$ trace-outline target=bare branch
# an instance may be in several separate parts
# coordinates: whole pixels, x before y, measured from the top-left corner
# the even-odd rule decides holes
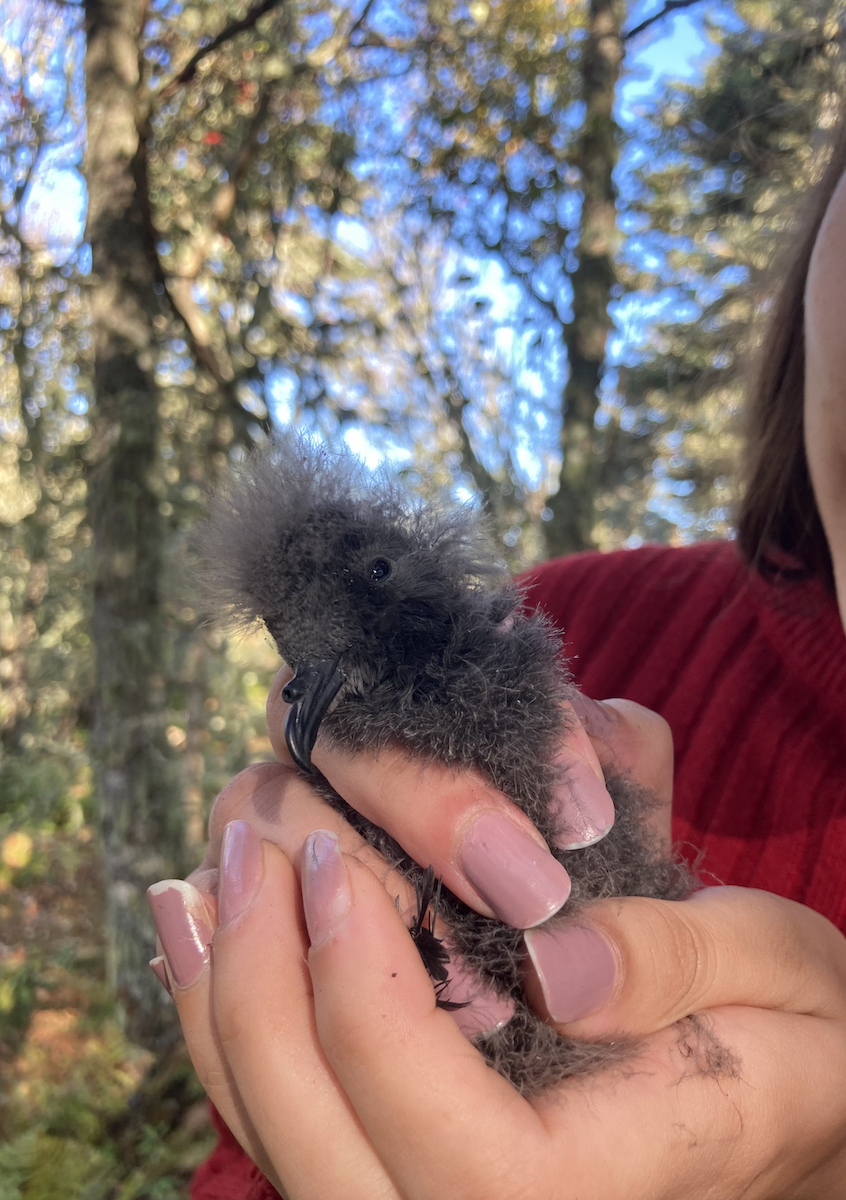
[[[351,40],[354,36],[362,27],[366,21],[374,4],[375,0],[367,0],[360,15],[350,27],[348,36]]]
[[[238,34],[254,27],[263,15],[284,3],[284,0],[258,0],[243,18],[228,25],[206,45],[198,49],[185,66],[160,93],[161,98],[167,98],[180,87],[191,81],[195,75],[198,64],[206,57]]]
[[[239,185],[248,170],[258,146],[258,137],[267,115],[270,100],[269,89],[265,87],[261,94],[244,141],[227,170],[227,181],[218,188],[210,206],[210,218],[194,235],[180,252],[175,278],[192,281],[198,276],[212,242],[234,210]]]
[[[234,408],[237,404],[233,382],[234,373],[228,360],[221,363],[212,345],[212,337],[207,318],[193,298],[193,284],[200,272],[214,238],[233,212],[239,184],[248,170],[258,144],[258,136],[267,114],[270,99],[269,89],[265,88],[260,97],[246,137],[230,168],[228,181],[220,187],[211,206],[211,218],[198,231],[181,254],[178,269],[173,275],[161,275],[171,306],[187,327],[196,360],[211,376],[219,390]]]
[[[448,361],[445,359],[442,369],[446,386],[446,394],[443,398],[445,402],[448,419],[459,440],[461,457],[464,467],[470,474],[481,496],[493,506],[497,482],[477,456],[472,444],[464,419],[464,413],[470,403],[469,397],[465,395]]]
[[[17,230],[9,221],[6,214],[6,210],[0,208],[0,234],[7,238],[18,243],[19,247],[23,250],[23,245],[21,237]]]
[[[419,39],[405,40],[398,38],[389,38],[375,32],[369,32],[359,41],[355,44],[354,49],[375,48],[389,49],[404,53],[428,45]]]
[[[182,326],[196,364],[213,382],[225,405],[225,410],[241,436],[251,422],[266,428],[266,422],[249,415],[238,400],[238,379],[228,356],[221,360],[212,343],[212,335],[207,317],[193,298],[193,284],[200,272],[213,239],[233,212],[236,200],[238,184],[247,172],[259,143],[258,136],[267,114],[270,101],[270,89],[266,86],[261,93],[246,136],[228,171],[229,181],[218,190],[211,207],[211,218],[192,238],[181,258],[180,268],[174,276],[166,273],[155,249],[156,235],[149,198],[150,190],[145,172],[143,180],[143,200],[145,217],[151,236],[157,280],[176,319]]]
[[[665,0],[663,7],[657,12],[646,18],[637,25],[622,35],[623,42],[627,42],[674,11],[688,8],[699,2],[699,0]]]

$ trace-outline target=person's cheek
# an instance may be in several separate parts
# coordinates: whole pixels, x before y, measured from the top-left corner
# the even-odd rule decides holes
[[[806,399],[804,426],[807,461],[818,509],[830,550],[841,621],[846,629],[846,401],[841,384],[832,375],[832,340],[835,336],[834,329],[814,329],[808,328],[809,360],[806,378]],[[809,295],[809,304],[814,312],[819,306],[819,299],[813,301]],[[841,367],[846,371],[846,355]]]
[[[810,263],[805,296],[805,387],[804,432],[806,454],[815,497],[831,554],[841,620],[846,628],[846,397],[842,386],[846,368],[846,340],[843,335],[843,283],[846,266],[846,179],[844,175],[835,190],[819,232]]]

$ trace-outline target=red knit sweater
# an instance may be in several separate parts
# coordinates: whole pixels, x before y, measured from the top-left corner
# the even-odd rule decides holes
[[[676,837],[704,853],[701,869],[719,881],[769,890],[814,907],[846,931],[846,641],[833,598],[815,581],[770,586],[743,565],[732,543],[706,543],[683,549],[651,547],[605,555],[588,553],[548,563],[528,576],[530,601],[544,609],[566,632],[567,651],[578,684],[593,698],[627,697],[660,712],[672,726],[676,751],[674,807]],[[221,1139],[210,1159],[197,1171],[192,1190],[193,1200],[274,1200],[278,1196],[223,1127]]]

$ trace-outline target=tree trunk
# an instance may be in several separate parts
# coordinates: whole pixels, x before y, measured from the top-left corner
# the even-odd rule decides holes
[[[108,933],[111,972],[130,1036],[148,1046],[161,1042],[170,1020],[162,991],[147,967],[154,943],[145,901],[146,885],[178,869],[182,818],[164,735],[164,637],[161,593],[164,527],[155,490],[158,424],[153,318],[160,310],[155,291],[158,274],[147,203],[145,118],[139,68],[139,41],[146,6],[143,0],[87,0],[88,236],[91,244],[95,407],[89,463],[89,508],[95,546],[93,629],[96,669],[92,740],[106,864]]]
[[[583,198],[577,268],[571,277],[573,318],[564,333],[569,363],[569,377],[565,388],[562,439],[563,459],[559,491],[547,501],[553,515],[545,527],[548,553],[557,556],[593,546],[594,504],[599,478],[600,465],[595,446],[595,420],[610,320],[608,309],[615,275],[614,254],[617,242],[615,188],[612,177],[619,155],[619,131],[613,115],[616,88],[623,56],[621,29],[625,13],[622,0],[590,0],[589,29],[582,64],[585,110],[584,123],[572,164],[580,169]]]

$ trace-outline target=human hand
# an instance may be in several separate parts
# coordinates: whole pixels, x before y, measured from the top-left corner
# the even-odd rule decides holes
[[[312,756],[316,767],[338,792],[371,823],[387,830],[417,862],[431,864],[437,877],[472,908],[522,929],[537,925],[561,907],[570,892],[566,871],[550,852],[527,816],[475,771],[458,772],[443,765],[410,758],[402,749],[352,756],[334,750],[319,737]],[[567,828],[576,830],[574,846],[597,840],[611,826],[613,811],[602,773],[635,776],[655,799],[648,816],[655,842],[669,848],[672,777],[672,740],[667,724],[656,714],[624,699],[598,703],[576,693],[564,719],[565,734],[559,756],[564,781],[559,799]],[[276,842],[294,859],[308,831],[323,826],[338,833],[347,852],[359,854],[384,877],[385,865],[316,793],[299,773],[273,764],[260,764],[241,774],[222,793],[212,810],[206,859],[191,879],[206,890],[214,890],[223,828],[232,819],[250,820],[264,838]],[[461,973],[460,959],[450,963],[449,1000],[471,1001],[470,1010],[457,1013],[455,1019],[471,1036],[506,1020],[512,1009],[489,992],[481,993],[478,979]],[[281,695],[291,672],[283,667],[271,688],[267,708],[269,737],[281,763],[292,764],[283,733],[289,709]],[[583,972],[575,994],[569,994],[567,1010],[592,998]],[[411,923],[414,897],[407,884],[397,880],[397,892]],[[540,963],[546,943],[542,938],[535,945],[535,958]],[[559,959],[564,949],[556,945],[554,952]]]
[[[622,1031],[649,1034],[624,1066],[567,1082],[531,1102],[518,1096],[479,1056],[446,1013],[436,1008],[430,982],[393,902],[394,880],[378,878],[358,856],[343,854],[334,833],[311,833],[296,863],[242,821],[225,830],[213,961],[207,949],[215,922],[214,905],[189,885],[158,885],[154,897],[176,1002],[197,1071],[229,1127],[288,1200],[347,1198],[507,1197],[666,1200],[833,1200],[844,1195],[846,1103],[842,1082],[846,1059],[846,942],[824,918],[787,900],[739,889],[711,889],[684,903],[632,900],[609,901],[590,910],[591,932],[606,939],[616,959],[616,985],[607,1004],[568,1031],[597,1037]],[[708,1016],[677,1026],[668,1023],[705,1009]]]
[[[479,1114],[478,1137],[504,1153],[489,1152],[506,1173],[492,1172],[482,1156],[461,1157],[463,1136],[455,1140],[447,1190],[464,1178],[483,1196],[512,1196],[524,1182],[532,1195],[739,1197],[756,1173],[763,1183],[750,1197],[835,1197],[843,1168],[832,1156],[846,1126],[838,1085],[843,1062],[843,940],[822,917],[760,893],[716,889],[681,905],[631,899],[594,905],[569,944],[542,947],[545,931],[527,935],[542,976],[526,980],[538,1007],[564,1032],[586,1037],[645,1036],[639,1053],[618,1070],[567,1083],[530,1105],[485,1068],[470,1068],[481,1092],[455,1092],[464,1126]],[[331,1196],[355,1179],[361,1195],[427,1195],[395,1180],[393,1150],[372,1133],[321,1032],[319,1011],[312,1009],[312,976],[306,966],[307,943],[295,874],[303,843],[324,823],[338,836],[355,880],[367,864],[403,913],[414,907],[406,885],[311,789],[303,777],[279,764],[262,764],[240,775],[221,795],[212,816],[209,855],[195,883],[214,890],[222,861],[222,926],[215,937],[213,973],[207,948],[216,921],[215,900],[192,890],[163,892],[179,921],[186,895],[195,935],[176,944],[195,953],[173,986],[192,1056],[214,1102],[252,1157],[287,1196]],[[317,746],[314,762],[341,793],[360,788],[371,820],[395,819],[394,833],[407,847],[420,797],[441,786],[439,830],[422,854],[443,875],[451,865],[461,885],[460,833],[480,810],[508,813],[505,799],[434,766],[425,779],[403,776],[407,761],[371,761],[360,774]],[[587,748],[617,773],[630,767],[663,798],[662,829],[666,831],[672,769],[671,739],[659,718],[624,702],[598,705],[580,700],[584,724],[594,737]],[[381,1072],[415,1087],[399,1096],[383,1092],[388,1108],[423,1102],[413,1089],[452,1094],[437,1078],[447,1036],[447,1080],[455,1061],[481,1063],[467,1042],[456,1043],[453,1017],[438,1010],[438,1035],[424,1034],[430,1075],[407,1074],[386,1043]],[[397,948],[385,933],[383,968],[374,975],[361,957],[366,981],[330,974],[363,1036],[369,1007],[358,998],[383,975]],[[517,1105],[526,1129],[525,1153],[540,1156],[532,1167],[501,1122]],[[282,756],[281,676],[269,700],[269,729]],[[283,862],[272,845],[244,852],[255,833],[237,822],[223,839],[227,822],[244,817],[286,853]],[[418,1173],[428,1180],[428,1163],[443,1147],[418,1138]],[[705,1027],[671,1027],[674,1020],[716,1006]],[[452,1128],[453,1112],[436,1104],[429,1118]],[[321,1152],[328,1124],[337,1131],[330,1163]],[[258,859],[263,882],[257,893],[237,880],[255,880]],[[602,1148],[602,1130],[614,1129],[614,1152]],[[240,893],[248,893],[244,921],[234,915]],[[377,920],[367,938],[383,942]],[[424,972],[425,994],[433,1005],[432,986]],[[403,946],[412,945],[400,921]],[[359,937],[371,919],[362,914]],[[370,1005],[381,1003],[375,986]]]
[[[371,759],[363,772],[350,778],[346,758],[326,752],[319,741],[313,755],[317,766],[347,797],[354,797],[371,820],[384,823],[406,847],[433,834],[433,846],[417,851],[443,875],[460,862],[462,833],[481,815],[504,817],[532,856],[543,855],[552,867],[553,903],[541,896],[541,908],[527,914],[526,905],[536,904],[536,889],[529,885],[523,897],[510,896],[511,906],[523,904],[517,918],[527,925],[558,905],[568,889],[565,874],[549,854],[527,816],[478,776],[458,775],[440,766],[412,764],[401,755]],[[575,696],[582,722],[570,712],[561,758],[574,793],[566,823],[605,831],[612,815],[595,746],[613,772],[624,773],[631,768],[661,799],[651,814],[657,838],[669,841],[669,809],[672,772],[672,741],[666,724],[656,715],[624,700],[603,705]],[[343,837],[346,850],[359,855],[386,879],[386,865],[315,793],[300,773],[269,763],[256,765],[239,775],[218,798],[211,816],[209,843],[204,863],[190,878],[207,892],[216,893],[222,830],[231,819],[243,818],[295,856],[309,830],[329,823]],[[510,1005],[491,993],[480,994],[477,977],[460,977],[456,962],[450,964],[451,999],[471,999],[470,1008],[453,1015],[470,1037],[484,1027],[492,1028],[510,1016]],[[283,731],[288,710],[280,695],[290,673],[281,669],[268,700],[268,729],[280,759],[290,761]],[[394,876],[390,886],[409,923],[417,906],[406,882]],[[480,910],[491,911],[460,875],[460,865],[452,873],[453,887]],[[439,816],[413,826],[424,795],[439,803]],[[518,883],[532,875],[524,869],[517,872]],[[410,808],[405,799],[409,793],[418,802]],[[162,977],[165,970],[160,962],[155,967]],[[500,899],[497,906],[501,913],[505,905]]]
[[[403,750],[351,756],[332,749],[319,737],[311,758],[317,768],[339,794],[371,822],[389,832],[415,861],[432,864],[436,874],[456,895],[479,912],[527,928],[554,912],[565,886],[558,864],[545,864],[544,874],[549,880],[548,894],[525,894],[514,899],[520,913],[507,913],[508,897],[496,896],[492,907],[473,882],[465,861],[474,855],[463,844],[479,816],[503,818],[515,843],[513,853],[548,856],[542,838],[524,813],[477,772],[457,772],[442,765],[409,758]],[[655,804],[648,817],[655,838],[669,846],[673,763],[672,737],[665,720],[629,700],[610,700],[599,703],[577,694],[565,707],[565,735],[559,758],[567,788],[560,798],[566,827],[577,831],[573,842],[560,845],[563,850],[600,840],[614,822],[613,805],[604,784],[605,772],[634,777],[654,798]],[[241,773],[219,796],[210,816],[208,848],[201,869],[206,886],[212,882],[219,862],[220,836],[229,819],[248,819],[271,841],[289,790],[313,792],[301,775],[272,763],[258,764]],[[294,768],[283,734],[288,710],[281,693],[292,673],[283,667],[276,676],[267,701],[267,730],[279,764]],[[344,822],[320,801],[329,828],[343,827]]]

